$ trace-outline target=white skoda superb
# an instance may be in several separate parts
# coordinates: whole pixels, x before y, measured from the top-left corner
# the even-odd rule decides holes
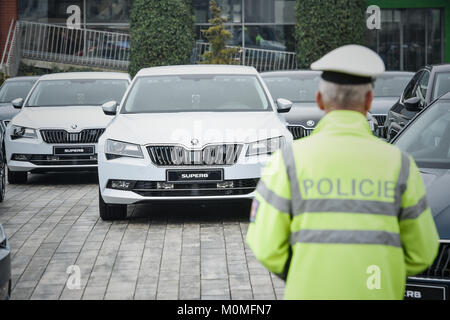
[[[19,98],[11,102],[16,109],[22,109],[20,113],[14,117],[6,129],[5,138],[9,183],[25,183],[27,179],[27,172],[33,172],[38,173],[60,171],[74,171],[96,170],[97,166],[97,140],[113,117],[104,114],[101,106],[112,99],[121,99],[130,83],[130,78],[128,74],[120,73],[96,72],[81,72],[77,73],[64,73],[41,76],[25,100]]]
[[[279,116],[278,112],[288,112],[291,106],[289,101],[280,98],[274,106],[269,92],[256,70],[252,67],[203,65],[199,66],[178,66],[143,69],[135,77],[120,106],[114,101],[103,104],[105,114],[117,114],[99,140],[99,182],[100,186],[99,209],[102,219],[109,220],[126,218],[128,204],[162,200],[189,200],[248,199],[252,198],[263,167],[271,154],[284,144],[292,142],[292,136]]]

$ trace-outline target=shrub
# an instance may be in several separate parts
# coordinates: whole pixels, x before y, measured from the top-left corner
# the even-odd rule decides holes
[[[221,17],[221,10],[215,0],[210,0],[210,10],[213,17],[208,21],[213,25],[209,28],[202,31],[210,46],[210,51],[205,52],[202,56],[202,64],[235,64],[233,57],[238,52],[238,48],[226,48],[226,42],[232,38],[232,34],[224,28],[223,24],[228,20]]]
[[[298,64],[299,68],[309,68],[310,64],[332,50],[343,45],[350,44],[364,44],[366,28],[365,13],[367,0],[297,0],[296,7],[296,35]]]
[[[185,64],[189,63],[195,40],[195,33],[194,31],[195,19],[192,13],[189,0],[134,0],[130,16],[130,59],[129,72],[133,76],[142,68],[156,66]]]

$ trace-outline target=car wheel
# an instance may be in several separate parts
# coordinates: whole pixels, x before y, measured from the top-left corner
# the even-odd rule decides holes
[[[124,220],[127,216],[127,205],[119,204],[109,204],[105,203],[103,199],[99,188],[99,210],[101,219],[105,221]]]
[[[0,172],[0,202],[3,202],[4,198],[5,200],[6,186],[6,166],[3,162],[1,165]]]
[[[25,184],[27,181],[27,172],[19,171],[12,171],[8,169],[7,171],[8,183],[11,184]]]

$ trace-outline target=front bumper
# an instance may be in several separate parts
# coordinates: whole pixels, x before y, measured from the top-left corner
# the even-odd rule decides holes
[[[7,135],[5,138],[5,144],[8,170],[15,171],[38,172],[84,170],[90,171],[97,169],[97,156],[96,154],[97,148],[97,143],[81,144],[51,144],[43,142],[41,138],[35,139],[31,139],[25,138],[13,140]],[[54,155],[54,147],[93,147],[94,152],[91,154]],[[26,159],[20,161],[15,158],[16,154],[26,156]]]
[[[9,290],[10,290],[9,284],[11,279],[11,267],[10,248],[4,232],[2,227],[0,224],[0,300],[4,300],[4,299],[8,298],[9,294],[10,294]]]
[[[158,167],[152,164],[148,154],[144,153],[144,159],[128,158],[119,158],[111,160],[107,160],[104,153],[99,153],[99,164],[98,168],[100,189],[103,200],[109,204],[132,204],[158,200],[160,201],[167,200],[173,201],[190,200],[228,200],[251,199],[254,197],[254,191],[262,170],[269,159],[269,156],[258,157],[258,161],[251,159],[245,161],[245,154],[241,155],[236,164],[229,166],[214,167],[194,166],[172,167]],[[223,169],[223,182],[233,183],[233,187],[228,188],[223,188],[207,189],[214,183],[205,183],[191,182],[192,188],[189,187],[189,183],[178,184],[174,187],[178,190],[167,191],[163,189],[155,190],[157,182],[166,182],[166,170],[178,170],[206,170]],[[140,187],[130,188],[133,190],[124,190],[112,189],[110,184],[112,180],[117,180],[130,181],[134,186],[137,182]]]

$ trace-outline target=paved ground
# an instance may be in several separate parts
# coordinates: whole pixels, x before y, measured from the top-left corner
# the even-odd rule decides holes
[[[276,277],[269,274],[254,257],[244,241],[248,223],[248,212],[241,206],[208,205],[202,209],[199,205],[186,205],[134,206],[129,209],[130,220],[111,223],[101,221],[98,212],[98,194],[95,174],[52,174],[48,175],[32,175],[28,185],[8,185],[6,200],[0,204],[0,222],[4,225],[12,247],[13,299],[268,299],[282,299],[284,283]],[[81,280],[79,289],[69,289],[67,283],[76,285],[76,267],[71,277],[66,271],[71,264],[79,267]]]

